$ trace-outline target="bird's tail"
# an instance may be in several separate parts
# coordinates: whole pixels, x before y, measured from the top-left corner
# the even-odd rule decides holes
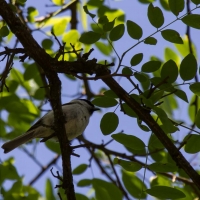
[[[2,148],[4,149],[4,153],[7,153],[11,151],[21,145],[33,139],[34,137],[35,139],[34,135],[34,131],[29,131],[31,132],[28,132],[10,141],[3,144],[1,148]]]

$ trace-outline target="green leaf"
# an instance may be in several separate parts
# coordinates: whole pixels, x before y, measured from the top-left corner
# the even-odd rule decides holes
[[[188,99],[186,93],[184,91],[177,89],[176,88],[176,92],[174,94],[180,98],[181,99],[188,103]]]
[[[125,75],[132,75],[133,74],[132,70],[128,67],[124,67],[122,71],[122,74]]]
[[[107,16],[105,15],[103,16],[102,16],[98,19],[98,23],[101,24],[105,24],[109,22]]]
[[[149,38],[145,39],[144,43],[147,44],[152,45],[156,45],[157,44],[157,40],[153,37],[147,37]]]
[[[180,12],[182,12],[184,8],[184,4],[185,4],[184,0],[168,0],[169,5],[170,9],[175,16],[178,16]]]
[[[76,45],[77,43],[81,44],[79,42],[79,38],[80,36],[78,31],[74,29],[73,29],[71,30],[70,30],[64,33],[62,39],[63,42],[66,42],[65,47],[67,47],[71,48],[71,45],[70,44],[71,42],[71,44]],[[70,42],[69,44],[69,40]]]
[[[88,200],[90,199],[86,196],[82,194],[77,193],[75,194],[76,200]]]
[[[122,160],[123,159],[114,158],[114,164],[117,164],[124,168],[126,171],[134,172],[139,171],[142,167],[142,165],[137,162],[133,162]]]
[[[118,200],[122,200],[123,196],[121,191],[115,184],[107,182],[103,180],[99,179],[94,179],[92,180],[94,191],[95,189],[95,196],[97,200],[112,200],[110,199]]]
[[[125,114],[131,117],[137,117],[137,114],[125,103],[123,103],[122,106],[124,113]]]
[[[47,179],[46,182],[46,186],[45,191],[46,195],[46,199],[51,200],[56,200],[53,187],[51,182],[50,179]]]
[[[66,19],[61,19],[59,22],[54,25],[53,26],[52,30],[55,35],[58,36],[62,35],[65,31],[68,23],[68,20]]]
[[[160,74],[162,79],[166,79],[164,78],[168,77],[167,82],[171,83],[175,82],[178,76],[178,68],[176,64],[173,60],[170,60],[165,63],[164,64],[162,67],[161,72]]]
[[[114,113],[113,112],[109,112],[105,114],[101,120],[100,125],[101,130],[104,135],[107,135],[115,131],[118,126],[119,122],[118,116]]]
[[[173,60],[176,64],[177,65],[179,66],[180,64],[180,58],[179,54],[178,56],[176,52],[171,49],[172,48],[167,47],[166,49],[165,47],[164,53],[164,57],[166,61],[171,60]]]
[[[200,4],[200,0],[191,0],[193,3],[197,5]]]
[[[175,46],[179,52],[183,57],[187,56],[190,52],[190,51],[188,47],[190,45],[190,41],[189,41],[187,36],[185,36],[181,39],[183,39],[184,44],[176,44],[174,43]],[[191,45],[192,51],[195,57],[197,57],[197,54],[196,49],[193,43]]]
[[[143,53],[140,53],[136,54],[132,57],[130,62],[131,66],[136,66],[137,65],[142,61],[143,57]]]
[[[149,169],[156,172],[163,173],[169,172],[173,172],[177,171],[178,167],[177,166],[170,163],[164,163],[156,162],[158,163],[153,163],[148,166]]]
[[[200,129],[200,109],[199,109],[196,116],[195,121],[196,126]]]
[[[143,141],[137,137],[132,135],[128,135],[123,133],[117,133],[119,134],[114,134],[111,136],[113,139],[127,147],[128,147],[134,150],[141,150],[145,149],[145,145]]]
[[[5,37],[9,35],[9,30],[7,26],[3,26],[0,30],[0,35],[1,37]]]
[[[138,125],[143,131],[147,132],[151,131],[150,130],[146,125],[142,124],[142,120],[139,120],[137,117],[137,121]]]
[[[16,180],[20,178],[18,174],[16,169],[13,164],[14,160],[13,158],[10,158],[7,160],[2,163],[1,162],[0,168],[1,176],[0,180],[0,184],[4,182],[4,180]]]
[[[168,0],[160,0],[160,3],[165,10],[167,11],[171,10],[169,8]]]
[[[106,32],[111,31],[113,29],[115,22],[116,17],[114,20],[103,25],[103,30]]]
[[[174,126],[170,119],[168,117],[164,110],[160,108],[156,107],[153,108],[155,109],[153,109],[158,116],[161,121],[163,126],[162,127],[166,133],[173,133],[177,131],[178,129],[178,128]]]
[[[109,37],[111,41],[116,41],[120,39],[124,34],[125,28],[124,24],[120,24],[116,26],[111,30],[111,31],[109,35]]]
[[[190,87],[189,87],[192,92],[198,96],[200,96],[200,84],[198,81],[197,83],[191,84]]]
[[[147,77],[141,73],[139,73],[135,72],[134,75],[136,79],[140,82],[146,82],[147,81]]]
[[[44,39],[42,42],[42,47],[45,49],[51,49],[51,48],[53,45],[53,41],[49,39]]]
[[[86,14],[87,14],[93,19],[96,15],[89,12],[86,4],[84,7],[83,5],[83,8]]]
[[[84,179],[80,180],[77,184],[77,186],[81,187],[90,186],[92,184],[92,180],[90,179]]]
[[[139,40],[141,38],[143,33],[142,29],[139,25],[134,22],[130,20],[127,20],[127,29],[128,33],[131,38]]]
[[[47,147],[48,148],[52,151],[58,154],[61,154],[60,146],[59,143],[57,143],[51,140],[47,140],[45,143],[45,144]]]
[[[62,0],[52,0],[52,1],[55,5],[59,6],[63,5],[64,1]]]
[[[35,18],[39,13],[37,9],[33,7],[28,7],[27,12],[28,10],[28,14],[27,18],[29,22],[33,23],[35,20]]]
[[[106,108],[116,106],[118,104],[117,100],[113,99],[115,98],[106,97],[102,96],[104,97],[98,97],[93,100],[92,103],[97,106]]]
[[[91,31],[87,32],[86,32],[82,34],[79,40],[81,42],[87,44],[92,44],[96,42],[101,38],[101,34]]]
[[[104,44],[106,43],[100,42],[99,41],[95,43],[95,44],[100,51],[105,55],[109,56],[110,55],[112,51],[112,47],[109,45]]]
[[[164,21],[164,17],[162,11],[159,7],[154,7],[152,3],[150,3],[148,9],[148,18],[150,22],[154,27],[159,28],[163,25]]]
[[[146,62],[144,65],[143,63],[142,70],[143,72],[150,73],[158,70],[161,66],[161,62],[159,61],[150,61]]]
[[[78,175],[83,173],[84,172],[85,172],[88,167],[88,165],[86,164],[82,164],[78,166],[73,170],[72,174],[73,172],[74,175]]]
[[[163,31],[161,31],[161,33],[162,37],[166,40],[170,42],[179,44],[183,44],[183,42],[182,38],[181,38],[179,33],[176,31],[171,29],[167,29]]]
[[[192,134],[188,136],[185,138],[187,139],[183,139],[186,140],[186,144],[184,149],[187,153],[194,154],[199,152],[200,150],[200,135],[194,134]],[[196,116],[195,122],[198,118],[199,121],[199,110],[198,112],[198,116]],[[199,123],[198,121],[198,125],[199,127]],[[189,139],[186,138],[189,137]]]
[[[108,97],[114,98],[118,98],[118,97],[115,92],[112,91],[114,90],[108,90],[103,93],[103,94]]]
[[[193,54],[188,54],[182,61],[180,67],[180,74],[181,78],[185,81],[190,80],[194,78],[197,72],[197,62]]]
[[[146,194],[147,193],[143,192],[147,188],[145,184],[138,178],[139,176],[137,177],[134,173],[126,171],[123,170],[122,173],[122,180],[124,184],[125,187],[130,194],[132,196],[137,199],[146,199]],[[143,191],[141,190],[143,189]]]
[[[198,29],[200,29],[200,22],[199,24],[200,19],[200,15],[196,14],[190,14],[182,18],[182,22],[191,27]]]
[[[147,189],[146,192],[150,195],[158,198],[165,199],[175,199],[184,198],[185,196],[185,194],[179,190],[177,189],[165,186],[155,186],[150,189]]]

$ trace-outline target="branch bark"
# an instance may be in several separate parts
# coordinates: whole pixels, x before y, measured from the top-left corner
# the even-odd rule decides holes
[[[11,30],[15,35],[21,43],[26,51],[27,55],[34,59],[43,70],[47,77],[49,82],[50,88],[50,100],[52,108],[54,112],[54,121],[55,131],[58,137],[61,149],[62,156],[63,174],[63,182],[62,186],[65,191],[68,200],[76,200],[75,195],[73,181],[72,173],[71,172],[70,147],[65,131],[64,122],[64,118],[61,107],[61,83],[58,77],[57,73],[54,69],[53,64],[54,66],[53,58],[48,55],[40,46],[34,39],[31,34],[27,29],[25,25],[21,22],[18,16],[14,13],[9,5],[4,0],[0,0],[0,14],[7,24]]]

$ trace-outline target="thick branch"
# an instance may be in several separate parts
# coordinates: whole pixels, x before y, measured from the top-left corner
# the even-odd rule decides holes
[[[162,143],[168,151],[171,156],[176,163],[178,167],[181,167],[188,175],[193,181],[198,188],[200,189],[200,175],[194,170],[190,164],[176,147],[173,143],[161,128],[154,120],[150,114],[136,101],[132,98],[129,95],[112,77],[108,78],[104,78],[102,79],[117,95],[117,96],[129,105],[131,109],[135,110],[134,111],[142,121],[143,121],[149,126],[152,131]],[[99,75],[104,75],[108,74],[108,72],[106,71]]]
[[[34,39],[30,33],[17,16],[12,10],[8,4],[4,0],[0,0],[0,14],[6,22],[9,27],[21,43],[29,56],[34,59],[43,70],[47,77],[49,82],[50,88],[50,94],[51,100],[50,98],[51,103],[54,113],[54,118],[55,130],[57,134],[61,148],[62,155],[63,171],[63,188],[64,188],[68,198],[68,200],[75,200],[75,195],[73,183],[73,179],[71,171],[70,148],[67,137],[65,131],[64,123],[64,119],[61,107],[61,83],[57,75],[57,72],[54,71],[53,64],[53,58],[46,54],[45,50],[41,48],[37,42]]]

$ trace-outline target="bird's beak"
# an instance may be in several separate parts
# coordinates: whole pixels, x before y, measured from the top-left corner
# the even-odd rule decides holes
[[[93,111],[96,111],[101,110],[99,108],[95,107],[94,106]]]

